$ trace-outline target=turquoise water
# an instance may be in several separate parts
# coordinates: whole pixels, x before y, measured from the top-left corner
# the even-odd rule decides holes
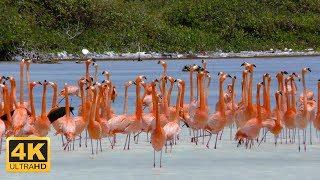
[[[139,144],[133,144],[130,151],[122,151],[122,136],[115,150],[111,150],[106,139],[103,144],[104,148],[102,153],[92,156],[89,148],[77,148],[71,152],[64,152],[61,148],[60,138],[52,136],[52,172],[44,174],[7,174],[4,169],[4,152],[0,156],[0,177],[4,179],[41,179],[45,178],[52,179],[82,179],[103,177],[107,179],[123,178],[130,179],[148,179],[153,178],[157,179],[172,178],[198,178],[208,179],[213,177],[227,179],[234,177],[238,179],[279,179],[279,177],[286,179],[314,179],[315,170],[320,168],[319,153],[320,147],[318,142],[314,145],[308,147],[308,153],[298,153],[296,144],[283,144],[275,148],[272,142],[268,142],[259,147],[248,150],[237,148],[235,142],[229,140],[228,128],[222,141],[219,141],[218,150],[206,149],[204,145],[196,145],[190,143],[188,131],[184,128],[181,142],[175,147],[172,153],[164,154],[164,169],[152,168],[153,149],[150,144],[145,141],[145,135],[141,136]],[[320,76],[320,57],[291,57],[289,58],[279,58],[221,59],[207,60],[209,71],[213,77],[209,95],[209,104],[212,110],[217,100],[217,73],[221,71],[237,76],[237,98],[240,99],[241,64],[245,61],[255,64],[254,83],[261,81],[262,75],[267,72],[272,75],[272,93],[276,88],[275,75],[277,71],[285,70],[289,72],[300,72],[302,67],[310,67],[313,71],[306,76],[307,87],[317,93],[316,84]],[[117,113],[122,113],[124,91],[123,86],[125,81],[132,80],[138,75],[146,75],[149,81],[159,77],[163,68],[154,61],[105,61],[99,63],[99,80],[103,79],[101,72],[107,69],[111,74],[111,78],[118,90],[118,97],[113,106]],[[61,64],[31,64],[31,79],[35,81],[41,81],[45,80],[57,82],[60,90],[64,83],[75,84],[80,77],[85,73],[84,64],[77,64],[70,62],[65,62]],[[182,67],[187,64],[201,64],[201,60],[169,60],[168,65],[168,75],[186,80],[187,90],[189,85],[188,80],[189,74],[181,71]],[[0,75],[19,77],[19,63],[0,63]],[[35,91],[36,105],[39,113],[42,87],[37,87]],[[133,113],[134,93],[132,87],[129,92],[129,111]],[[72,106],[78,106],[78,98],[72,98]],[[48,94],[48,104],[51,103],[51,89]],[[175,104],[175,96],[171,100]],[[190,99],[187,92],[186,100]],[[92,66],[91,73],[95,71]],[[300,90],[302,84],[298,84]],[[172,94],[176,95],[176,91]]]

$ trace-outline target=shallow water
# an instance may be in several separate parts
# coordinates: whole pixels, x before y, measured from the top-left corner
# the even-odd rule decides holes
[[[143,133],[138,144],[132,144],[132,151],[122,151],[123,136],[119,136],[119,142],[115,150],[111,150],[106,139],[103,143],[103,152],[92,156],[89,148],[78,148],[76,143],[76,150],[71,152],[64,152],[61,148],[61,138],[52,136],[52,169],[50,173],[40,174],[9,174],[4,171],[4,152],[0,156],[0,177],[7,179],[59,179],[82,179],[102,177],[109,179],[121,178],[132,179],[140,178],[145,179],[161,179],[173,177],[177,179],[190,178],[199,178],[208,179],[213,177],[227,179],[234,177],[238,179],[277,179],[281,178],[286,179],[314,179],[316,175],[315,169],[320,168],[319,153],[320,147],[318,142],[308,148],[306,153],[298,153],[296,144],[281,144],[275,149],[271,135],[266,143],[252,149],[236,148],[236,143],[229,139],[229,131],[227,127],[222,140],[218,142],[218,150],[207,149],[201,144],[197,146],[189,142],[189,132],[185,128],[182,133],[182,139],[171,153],[163,154],[163,161],[164,169],[152,168],[153,150],[150,144],[146,142],[146,137]],[[288,58],[279,58],[221,59],[207,60],[209,73],[213,76],[209,96],[209,105],[213,110],[218,96],[217,73],[223,71],[237,76],[237,98],[240,99],[241,64],[245,61],[256,64],[254,83],[261,81],[262,75],[267,72],[271,74],[273,79],[272,86],[272,93],[276,90],[275,73],[281,70],[285,70],[289,72],[300,72],[302,67],[310,67],[313,71],[306,76],[307,88],[317,92],[316,86],[320,71],[320,64],[319,57],[292,57]],[[101,72],[105,70],[111,71],[111,78],[118,90],[118,97],[113,106],[117,113],[121,113],[123,105],[123,85],[125,81],[132,80],[138,75],[142,74],[147,76],[149,81],[160,76],[162,68],[156,61],[110,61],[106,62],[99,62],[99,79],[103,79]],[[49,80],[57,82],[60,90],[64,83],[76,84],[77,79],[84,74],[84,64],[77,64],[68,62],[61,64],[31,64],[31,79],[37,81]],[[173,60],[168,62],[168,75],[186,80],[187,90],[189,85],[188,74],[181,71],[182,67],[187,64],[201,64],[201,60]],[[0,63],[0,75],[13,75],[18,81],[19,73],[19,65],[15,63]],[[129,111],[134,112],[134,89],[131,87],[129,95]],[[37,87],[35,91],[36,105],[39,113],[40,105],[41,87]],[[78,100],[73,97],[71,105],[78,106]],[[48,104],[51,104],[51,88],[48,94]],[[171,103],[175,103],[175,93]],[[189,99],[187,91],[186,98],[187,103]],[[302,89],[299,83],[299,91]],[[91,73],[95,72],[92,67]]]

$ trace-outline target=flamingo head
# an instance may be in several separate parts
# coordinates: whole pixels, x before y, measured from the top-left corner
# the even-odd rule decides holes
[[[142,75],[140,75],[138,76],[137,77],[135,81],[136,83],[137,84],[142,82],[144,80],[142,79],[147,80],[146,76]]]
[[[220,72],[218,73],[219,79],[219,81],[222,82],[228,78],[232,78],[233,77],[228,74],[224,72]]]
[[[85,62],[86,65],[88,66],[92,63],[94,62],[91,58],[89,60],[88,58]]]
[[[241,66],[245,67],[246,70],[250,70],[251,72],[250,73],[254,71],[254,68],[257,66],[255,64],[247,63],[249,62],[245,62],[241,64]]]
[[[302,69],[303,74],[304,73],[309,72],[311,72],[311,68],[306,67]]]
[[[35,82],[35,81],[31,82],[30,83],[29,85],[31,90],[33,88],[37,85],[41,85],[43,84],[39,81]]]
[[[162,68],[167,68],[167,64],[164,60],[160,60],[159,59],[158,64],[160,64],[164,67]]]
[[[29,59],[25,60],[24,59],[24,63],[26,66],[28,70],[32,61]]]
[[[102,75],[109,76],[111,74],[107,71],[103,71],[102,74]]]
[[[46,86],[50,83],[46,80],[44,80],[42,84],[44,86]]]
[[[174,84],[172,83],[176,82],[174,78],[170,76],[166,76],[167,78],[170,82],[170,83]]]
[[[133,81],[128,81],[125,83],[125,87],[130,87],[133,83],[135,85],[137,84]]]
[[[54,88],[58,86],[57,85],[55,82],[48,81],[50,82],[48,82],[50,86]]]

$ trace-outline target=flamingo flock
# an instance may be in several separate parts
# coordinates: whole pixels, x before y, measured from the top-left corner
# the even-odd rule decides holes
[[[123,112],[117,115],[111,104],[118,98],[116,86],[111,79],[110,72],[104,70],[101,74],[105,77],[102,82],[98,82],[99,65],[91,59],[84,61],[85,67],[84,75],[79,78],[76,85],[64,84],[60,92],[56,82],[46,81],[30,81],[30,60],[24,60],[20,61],[19,95],[17,100],[16,83],[15,77],[10,76],[0,76],[0,125],[1,149],[3,137],[17,136],[21,137],[32,136],[48,136],[49,132],[61,136],[62,148],[67,151],[72,151],[75,147],[75,142],[79,141],[79,147],[90,144],[92,154],[102,151],[102,140],[106,138],[113,150],[118,142],[117,136],[126,135],[123,150],[129,150],[131,141],[138,143],[138,137],[145,133],[147,140],[154,149],[154,157],[153,166],[156,166],[156,152],[160,152],[160,162],[158,166],[162,167],[162,152],[164,148],[166,153],[179,143],[183,127],[189,129],[190,142],[196,145],[202,144],[208,149],[212,138],[214,134],[214,149],[218,148],[217,144],[226,128],[230,129],[230,139],[235,141],[239,147],[251,148],[264,142],[268,133],[273,135],[275,147],[280,143],[297,143],[298,151],[307,151],[307,144],[312,144],[312,130],[316,129],[317,136],[320,129],[320,79],[318,83],[318,99],[314,99],[314,93],[306,87],[305,77],[311,72],[311,68],[303,68],[300,73],[294,72],[290,74],[285,71],[278,72],[274,77],[267,73],[262,76],[261,82],[253,85],[253,78],[256,66],[245,61],[242,65],[242,77],[238,78],[225,72],[219,72],[217,78],[218,86],[210,90],[210,84],[213,78],[208,71],[206,62],[202,60],[202,67],[194,64],[187,68],[189,75],[188,81],[170,76],[167,71],[168,65],[163,59],[157,63],[162,66],[162,75],[156,79],[149,79],[143,75],[138,75],[133,79],[124,83],[125,90]],[[42,97],[40,114],[36,114],[34,98],[34,88],[42,87]],[[135,88],[135,110],[133,114],[128,114],[128,88]],[[209,91],[218,91],[218,99],[214,108],[209,107]],[[75,108],[70,101],[72,97],[81,99],[76,116],[73,112]],[[53,92],[51,107],[47,106],[47,94],[48,88],[52,88]],[[241,86],[240,99],[237,101],[236,82],[240,79]],[[277,81],[278,89],[271,95],[271,80]],[[189,101],[186,100],[186,83],[190,83],[189,90]],[[172,92],[177,89],[177,99],[171,100]],[[271,107],[271,98],[275,98],[275,107]],[[302,95],[296,95],[300,86],[302,91]],[[23,95],[26,88],[28,92],[28,99]],[[94,67],[94,73],[90,75],[90,67]],[[231,84],[225,84],[229,79]]]

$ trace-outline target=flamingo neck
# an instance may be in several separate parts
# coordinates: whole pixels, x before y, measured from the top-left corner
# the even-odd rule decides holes
[[[317,108],[319,114],[320,112],[320,82],[318,82],[318,97]]]
[[[53,108],[58,106],[57,102],[58,90],[57,85],[54,85],[53,88],[52,105],[50,106]]]
[[[198,92],[199,90],[200,100],[200,110],[203,110],[201,111],[205,110],[205,98],[203,88],[203,80],[201,76],[200,78],[198,78],[199,85]]]
[[[36,115],[34,102],[33,91],[33,87],[29,87],[30,91],[29,92],[29,98],[31,109],[31,115],[33,118],[34,120]]]
[[[136,85],[136,110],[135,114],[136,116],[136,120],[140,121],[142,118],[142,104],[140,96],[140,83],[139,81]]]
[[[306,73],[302,72],[302,76],[303,90],[303,94],[304,98],[303,99],[303,104],[304,106],[303,109],[305,113],[307,110],[307,94],[306,90],[307,92],[306,87],[305,78],[305,74]]]
[[[276,110],[276,117],[277,115],[276,121],[279,122],[280,120],[280,102],[279,95],[276,94],[275,96],[276,100],[276,108],[277,112]]]
[[[101,91],[101,95],[100,93],[101,99],[100,106],[99,110],[100,108],[100,113],[102,118],[107,119],[106,113],[106,109],[109,107],[107,107],[106,94],[105,95],[106,88],[103,87]]]
[[[225,101],[223,95],[224,97],[223,84],[224,81],[220,80],[219,83],[219,109],[220,113],[224,113],[225,105]]]
[[[179,120],[178,116],[179,117],[180,108],[181,100],[181,93],[182,91],[180,86],[178,89],[178,92],[176,104],[175,109],[176,107],[175,117],[175,121],[178,121]]]
[[[95,111],[95,120],[98,120],[99,123],[101,123],[101,120],[99,112],[101,105],[101,100],[102,96],[100,91],[99,94],[97,97]]]
[[[234,105],[235,91],[235,80],[233,77],[232,82],[232,95],[231,100],[232,106],[232,110],[234,110]]]
[[[257,118],[260,123],[262,123],[261,111],[260,100],[260,87],[257,87],[257,93],[256,97],[257,105]]]
[[[42,116],[46,116],[46,98],[47,86],[45,82],[43,85],[42,103],[42,107],[41,114]]]
[[[9,102],[10,102],[10,98],[9,96],[7,87],[6,87],[4,88],[3,89],[3,94],[4,106],[4,110],[7,116],[7,120],[10,122],[12,122],[12,118],[10,109],[8,101]]]
[[[287,110],[290,109],[290,99],[288,89],[288,84],[286,80],[285,84],[286,94],[286,98]],[[293,91],[293,87],[291,85],[291,91]]]
[[[291,101],[292,104],[291,105],[293,110],[296,112],[296,97],[295,96],[296,88],[293,88],[291,92],[291,99],[292,103]],[[292,88],[294,84],[294,83],[293,79],[291,79],[291,83],[290,81],[291,85]]]
[[[65,89],[65,104],[66,108],[65,106],[66,110],[66,117],[70,117],[70,105],[68,92],[68,88],[66,86]]]
[[[181,97],[180,106],[182,109],[184,105],[184,101],[185,89],[185,84],[182,84],[182,88]]]
[[[264,75],[263,78],[263,104],[264,108],[267,108],[267,87]]]
[[[270,113],[271,113],[271,107],[270,96],[270,92],[271,80],[268,80],[267,87],[267,105],[266,103],[267,107],[267,112]]]
[[[161,124],[159,116],[158,103],[158,98],[156,93],[155,86],[152,86],[152,93],[153,103],[153,107],[155,115],[156,123],[156,128],[154,129],[159,130],[161,128]]]
[[[110,83],[110,86],[108,86],[106,101],[107,99],[107,108],[106,113],[107,119],[110,119],[111,117],[111,99],[112,87]]]
[[[20,64],[20,95],[19,102],[20,100],[20,105],[22,105],[24,100],[24,81],[23,72],[24,64],[22,61]]]
[[[193,70],[190,70],[190,78],[189,76],[190,80],[190,105],[192,103],[193,99]]]
[[[251,72],[250,75],[249,87],[248,94],[248,105],[249,107],[252,106],[250,107],[254,106],[252,104],[252,90],[253,76],[253,72]]]
[[[170,106],[171,96],[171,95],[173,88],[174,83],[171,83],[167,94],[167,102],[168,106]]]
[[[3,95],[2,99],[0,94],[0,116],[4,115],[3,114],[4,107],[2,106],[2,102],[6,101],[5,100],[4,94],[2,92],[2,97]],[[0,81],[0,83],[1,83],[1,82]],[[4,111],[4,113],[5,113],[5,112]]]
[[[12,82],[11,80],[11,84],[10,99],[11,97],[10,106],[11,110],[13,110],[13,105],[17,108],[19,107],[17,102],[16,99],[16,85],[14,79]],[[23,105],[23,103],[19,105],[22,107]]]
[[[124,101],[123,114],[127,114],[127,109],[128,109],[127,105],[128,97],[128,86],[125,86],[125,94]]]
[[[86,117],[86,106],[85,101],[86,103],[85,95],[83,87],[83,83],[78,84],[81,86],[79,86],[80,88],[81,101],[82,113],[83,114],[81,114],[84,120]]]
[[[97,101],[97,94],[96,90],[94,90],[93,95],[93,97],[91,107],[91,113],[90,118],[89,125],[93,125],[96,118]]]

